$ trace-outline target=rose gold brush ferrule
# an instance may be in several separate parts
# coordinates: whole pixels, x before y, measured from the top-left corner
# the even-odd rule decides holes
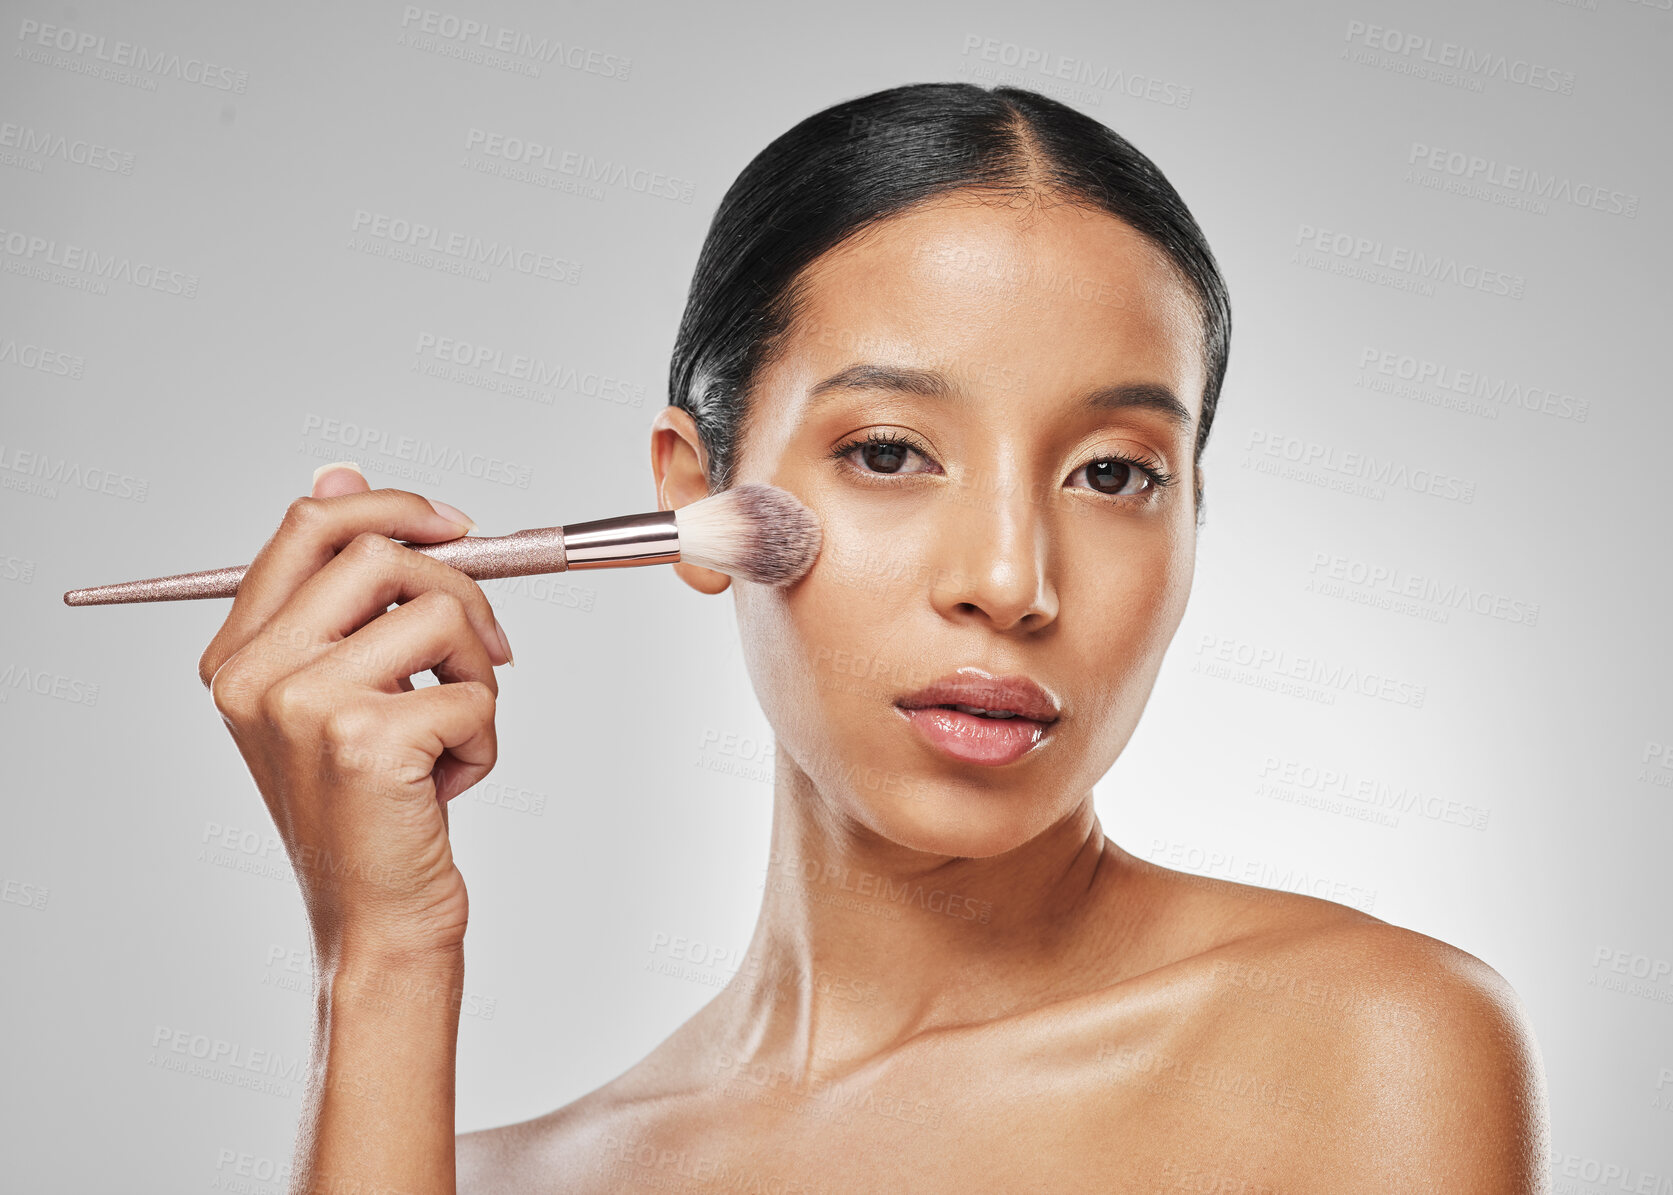
[[[528,530],[497,537],[463,537],[437,544],[416,544],[399,541],[402,545],[482,580],[595,568],[623,567],[676,562],[681,558],[675,511],[658,511]],[[243,565],[68,591],[64,595],[65,604],[75,606],[234,597],[249,566]]]
[[[569,570],[678,562],[680,555],[680,540],[674,511],[658,511],[639,515],[621,516],[571,524],[562,529],[562,543]]]

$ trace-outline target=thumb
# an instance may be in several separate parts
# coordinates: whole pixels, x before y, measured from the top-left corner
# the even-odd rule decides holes
[[[311,496],[316,498],[331,497],[369,491],[371,487],[355,462],[343,461],[323,465],[314,472]]]

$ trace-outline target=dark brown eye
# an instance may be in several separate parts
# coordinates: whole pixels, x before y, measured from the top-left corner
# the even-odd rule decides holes
[[[876,472],[890,474],[897,472],[905,461],[908,450],[906,446],[896,442],[873,440],[861,446],[860,451],[867,466]]]
[[[1071,475],[1070,483],[1085,473],[1088,487],[1100,494],[1127,499],[1144,500],[1171,481],[1171,476],[1137,461],[1118,456],[1090,462]]]
[[[1086,466],[1087,479],[1090,486],[1099,492],[1109,494],[1119,494],[1138,476],[1138,471],[1129,463],[1117,460],[1107,460],[1092,463]]]
[[[832,456],[861,473],[875,476],[908,475],[932,471],[932,463],[916,443],[896,433],[881,432],[846,441],[833,451]]]

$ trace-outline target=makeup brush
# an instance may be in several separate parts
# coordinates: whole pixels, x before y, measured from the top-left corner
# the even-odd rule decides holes
[[[822,545],[818,517],[783,489],[749,482],[711,495],[675,511],[659,511],[521,531],[498,537],[466,536],[435,544],[400,543],[480,580],[587,569],[683,562],[763,584],[783,587],[800,579],[811,567]],[[66,591],[63,602],[75,606],[179,600],[235,596],[248,565],[237,566]]]

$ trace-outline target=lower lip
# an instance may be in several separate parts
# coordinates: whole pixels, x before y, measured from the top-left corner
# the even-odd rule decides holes
[[[946,708],[903,709],[896,707],[930,744],[950,756],[961,761],[991,766],[1002,766],[1016,761],[1042,741],[1052,724],[1021,718],[993,719]]]

